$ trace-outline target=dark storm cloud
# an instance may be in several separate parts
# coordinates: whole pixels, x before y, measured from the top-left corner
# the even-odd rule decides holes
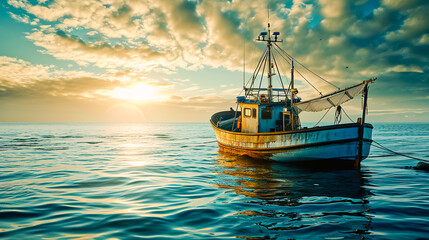
[[[422,99],[429,96],[429,78],[428,74],[423,73],[409,72],[403,72],[399,73],[389,72],[379,77],[376,84],[371,88],[371,92],[378,96],[383,97],[402,98],[408,100]]]

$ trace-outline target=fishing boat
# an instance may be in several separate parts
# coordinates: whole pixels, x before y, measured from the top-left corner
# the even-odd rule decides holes
[[[372,138],[372,125],[365,122],[369,85],[377,79],[372,78],[343,89],[337,87],[306,67],[279,46],[283,42],[279,38],[280,32],[271,32],[269,23],[266,32],[261,32],[255,41],[267,43],[265,49],[252,75],[247,82],[243,84],[243,91],[237,96],[236,109],[214,113],[210,120],[215,133],[218,144],[221,151],[263,159],[285,162],[295,162],[335,160],[346,161],[359,167],[362,160],[369,155]],[[336,108],[335,120],[332,125],[308,127],[301,127],[300,113],[304,111],[316,112],[321,111],[328,111]],[[361,94],[363,98],[362,111],[362,116],[352,123],[341,123],[340,117],[344,111],[341,105]],[[295,87],[295,73],[299,74],[301,80],[305,80],[315,89],[319,92],[319,96],[305,101],[297,96],[298,91]],[[315,76],[337,88],[325,95],[321,92],[296,69],[296,64]],[[281,74],[279,60],[285,60],[290,67]],[[273,87],[273,82],[277,77],[280,87]],[[267,85],[261,85],[265,81]]]

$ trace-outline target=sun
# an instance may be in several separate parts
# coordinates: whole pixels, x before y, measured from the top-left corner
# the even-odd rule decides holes
[[[127,100],[138,101],[155,101],[163,97],[157,95],[157,89],[153,86],[141,83],[137,84],[136,84],[129,87],[118,87],[116,88],[112,91],[107,94],[108,95],[114,98]]]

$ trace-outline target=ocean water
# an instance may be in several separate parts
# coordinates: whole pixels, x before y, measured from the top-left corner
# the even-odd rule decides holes
[[[225,239],[232,238],[255,239],[429,239],[429,172],[411,169],[406,166],[415,166],[418,161],[398,156],[377,157],[389,153],[373,147],[371,151],[371,157],[363,161],[361,172],[352,169],[289,165],[258,160],[220,153],[214,139],[214,134],[209,123],[81,124],[11,124],[5,123],[0,126],[0,239]],[[373,138],[388,148],[422,158],[429,159],[429,124],[390,124],[375,123]]]

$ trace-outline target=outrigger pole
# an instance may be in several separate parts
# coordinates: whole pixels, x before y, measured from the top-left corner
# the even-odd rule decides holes
[[[362,157],[363,154],[364,128],[366,113],[367,105],[368,87],[368,83],[366,83],[364,87],[363,94],[363,109],[362,114],[361,123],[358,129],[359,132],[358,133],[359,142],[358,149],[358,155],[356,158],[354,165],[355,169],[360,169],[360,164],[362,160],[363,156]]]

